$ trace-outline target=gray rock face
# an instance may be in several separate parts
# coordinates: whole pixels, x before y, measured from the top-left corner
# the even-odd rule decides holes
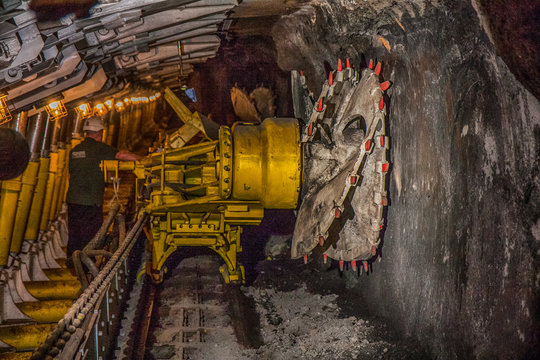
[[[376,313],[392,318],[396,326],[407,334],[413,334],[428,346],[433,356],[442,359],[517,359],[538,357],[538,306],[540,279],[538,255],[540,244],[540,103],[515,78],[495,51],[469,2],[436,2],[410,1],[391,6],[391,2],[339,2],[327,1],[283,18],[273,29],[280,65],[284,70],[303,69],[310,87],[317,94],[325,78],[324,61],[335,68],[338,58],[350,57],[352,64],[364,63],[373,57],[383,61],[382,77],[391,81],[388,124],[391,142],[390,204],[382,248],[383,262],[373,264],[372,275],[357,281],[368,307]]]

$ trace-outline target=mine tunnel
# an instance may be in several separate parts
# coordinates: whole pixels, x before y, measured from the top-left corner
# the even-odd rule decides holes
[[[64,0],[0,0],[0,359],[539,359],[540,213],[540,3],[536,0]]]

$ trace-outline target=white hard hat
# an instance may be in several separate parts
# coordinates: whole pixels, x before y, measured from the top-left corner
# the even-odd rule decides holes
[[[96,116],[92,116],[87,119],[86,120],[83,127],[83,131],[92,131],[96,132],[104,129],[103,123],[102,119]]]

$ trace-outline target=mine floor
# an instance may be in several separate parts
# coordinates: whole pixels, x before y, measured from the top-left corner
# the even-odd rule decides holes
[[[421,345],[399,335],[388,321],[370,316],[366,308],[362,307],[361,294],[358,289],[349,286],[337,268],[314,263],[304,264],[301,260],[279,259],[258,261],[251,270],[251,283],[245,286],[237,287],[224,285],[218,271],[218,258],[210,254],[176,259],[177,265],[168,274],[163,284],[158,287],[151,327],[147,343],[146,359],[274,359],[278,360],[303,359],[429,359]]]

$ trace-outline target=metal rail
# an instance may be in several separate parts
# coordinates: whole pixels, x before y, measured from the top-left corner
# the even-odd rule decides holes
[[[99,346],[99,338],[103,331],[97,328],[105,326],[104,321],[97,321],[101,315],[106,316],[111,328],[107,327],[108,331],[118,325],[115,312],[110,307],[113,302],[110,298],[115,297],[121,300],[122,289],[115,289],[111,292],[111,284],[117,285],[120,269],[124,267],[129,254],[140,234],[148,218],[148,214],[143,214],[135,224],[117,250],[73,305],[40,347],[36,349],[32,355],[31,360],[46,359],[54,357],[61,359],[72,359],[76,353],[80,351],[86,355],[89,350],[84,348],[91,343],[87,341],[92,336],[96,349],[96,360],[99,356],[98,353],[107,351],[108,346]],[[120,275],[125,276],[125,271]]]

